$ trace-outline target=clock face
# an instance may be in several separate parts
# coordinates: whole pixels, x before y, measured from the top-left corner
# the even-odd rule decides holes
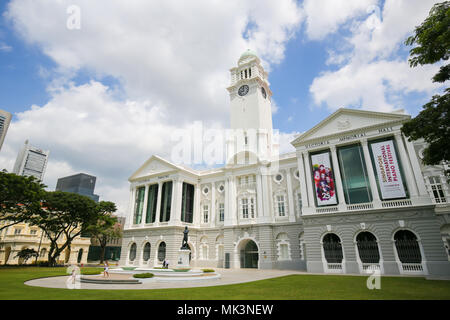
[[[266,98],[266,92],[264,88],[265,87],[261,87],[261,92],[264,98]]]
[[[248,85],[244,85],[242,86],[238,89],[238,93],[240,96],[244,96],[248,93],[249,89]]]

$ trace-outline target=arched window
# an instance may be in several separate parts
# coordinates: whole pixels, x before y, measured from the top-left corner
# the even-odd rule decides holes
[[[362,263],[379,263],[380,259],[380,255],[379,253],[378,246],[376,238],[372,233],[368,232],[360,232],[356,238],[359,255],[360,259]]]
[[[330,233],[326,235],[325,235],[323,239],[323,246],[325,257],[328,263],[342,263],[343,257],[342,247],[340,239],[336,234]]]
[[[136,243],[133,243],[130,248],[129,257],[129,259],[130,261],[134,261],[136,257],[136,252],[137,248]]]
[[[394,238],[398,256],[399,260],[403,263],[421,263],[422,259],[419,245],[418,240],[414,233],[408,230],[400,230],[395,233]]]
[[[143,252],[143,259],[146,263],[150,258],[150,256],[151,246],[149,242],[147,242],[144,247]]]
[[[161,242],[158,248],[158,259],[160,262],[164,261],[164,260],[166,256],[166,246],[165,242]]]

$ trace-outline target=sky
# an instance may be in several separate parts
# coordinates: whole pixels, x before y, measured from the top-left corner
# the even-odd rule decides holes
[[[306,131],[341,107],[388,112],[400,109],[414,117],[431,96],[442,91],[442,87],[430,81],[440,65],[431,65],[409,68],[409,48],[403,42],[427,16],[435,1],[415,0],[276,0],[217,1],[141,0],[0,0],[0,108],[14,115],[0,154],[0,168],[11,171],[20,148],[28,138],[31,145],[51,151],[44,180],[48,190],[54,190],[58,178],[82,172],[98,177],[95,193],[103,200],[116,202],[119,215],[125,215],[129,197],[129,178],[153,153],[170,160],[171,148],[176,142],[172,133],[181,130],[190,133],[199,122],[203,129],[225,129],[229,127],[229,97],[226,89],[230,83],[229,69],[235,66],[241,54],[248,49],[255,50],[268,74],[272,96],[273,127],[278,130],[281,152],[295,151],[290,143],[297,134]]]

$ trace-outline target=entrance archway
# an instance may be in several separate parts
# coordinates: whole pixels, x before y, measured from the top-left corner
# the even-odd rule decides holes
[[[258,248],[255,242],[251,240],[247,240],[246,242],[241,245],[240,256],[240,267],[243,268],[258,268],[258,264],[259,258]]]
[[[82,258],[83,254],[83,250],[81,247],[78,252],[77,263],[81,263]]]

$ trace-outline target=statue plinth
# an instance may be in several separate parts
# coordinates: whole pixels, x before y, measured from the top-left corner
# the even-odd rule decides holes
[[[186,268],[190,268],[190,258],[189,260],[190,254],[190,250],[188,249],[180,249],[179,252],[177,263],[176,267],[174,268],[182,269]]]

